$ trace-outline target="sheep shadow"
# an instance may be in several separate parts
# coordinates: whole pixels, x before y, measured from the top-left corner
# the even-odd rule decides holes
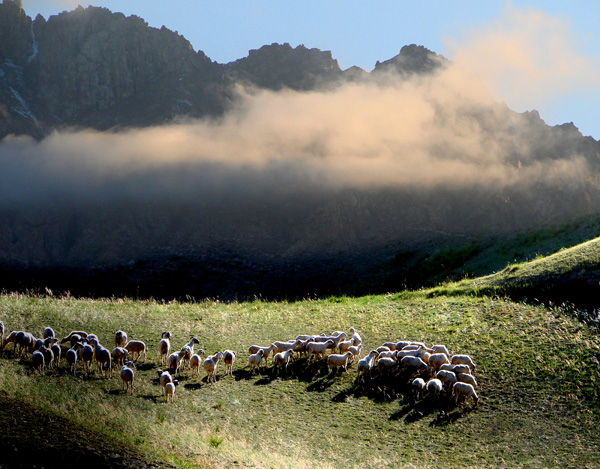
[[[139,364],[135,363],[135,369],[139,370],[140,371],[148,371],[157,368],[157,365],[153,363],[146,362],[146,363]]]
[[[183,387],[187,390],[194,391],[202,388],[206,385],[204,383],[198,382],[191,382],[183,385]]]
[[[321,378],[307,386],[306,391],[311,392],[323,392],[330,388],[334,384],[334,380],[328,376],[324,376],[326,377]]]

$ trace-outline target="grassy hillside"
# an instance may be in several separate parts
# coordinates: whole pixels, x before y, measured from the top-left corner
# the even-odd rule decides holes
[[[29,424],[21,428],[18,417],[0,411],[1,425],[12,430],[0,437],[0,444],[7,455],[34,458],[46,453],[59,457],[66,449],[96,456],[112,467],[123,457],[129,466],[226,467],[380,467],[390,465],[423,467],[460,466],[490,467],[593,466],[600,464],[600,443],[596,430],[600,420],[599,338],[587,326],[552,309],[490,298],[464,295],[427,297],[427,293],[400,294],[286,303],[165,303],[124,300],[96,300],[8,295],[0,296],[0,316],[9,330],[26,329],[38,335],[50,324],[61,336],[76,328],[96,332],[104,344],[111,347],[114,331],[121,328],[149,345],[149,361],[138,366],[134,397],[123,394],[119,377],[69,376],[62,362],[60,369],[41,376],[31,369],[29,358],[18,360],[10,347],[0,354],[0,386],[3,402],[17,405],[62,429],[60,438],[42,438]],[[407,339],[446,344],[452,353],[468,353],[476,359],[480,405],[450,406],[411,402],[401,384],[376,380],[372,387],[356,386],[356,364],[347,374],[327,377],[322,365],[309,365],[299,359],[285,376],[275,377],[266,372],[251,376],[247,367],[247,346],[292,338],[298,334],[347,329],[352,325],[360,331],[368,350],[388,340]],[[177,402],[167,405],[155,380],[158,362],[156,345],[163,329],[174,332],[173,347],[180,348],[193,333],[208,353],[227,348],[240,352],[232,376],[225,377],[221,368],[214,386],[185,373],[177,389]],[[26,450],[36,446],[38,453]]]

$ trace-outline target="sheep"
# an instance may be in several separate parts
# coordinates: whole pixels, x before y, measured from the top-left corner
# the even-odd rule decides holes
[[[96,334],[90,333],[92,334],[88,334],[87,338],[84,339],[86,339],[88,343],[93,340],[95,340],[99,342],[99,340]]]
[[[362,344],[361,344],[357,346],[353,345],[347,350],[353,354],[353,359],[357,357],[360,358],[360,354],[362,350]]]
[[[439,369],[441,371],[453,371],[455,365],[451,365],[450,363],[446,363],[446,364],[441,365]]]
[[[28,333],[27,332],[23,334],[20,351],[19,352],[20,356],[23,351],[24,351],[26,355],[29,353],[33,353],[33,347],[36,341],[36,338],[32,335],[34,334]]]
[[[88,334],[86,332],[82,331],[72,331],[71,333],[62,339],[61,339],[60,343],[62,344],[67,342],[71,343],[71,346],[73,346],[73,343],[71,339],[73,335],[75,335],[79,336],[79,340],[78,341],[82,338],[87,338]]]
[[[72,371],[73,375],[75,375],[78,357],[78,354],[76,349],[72,347],[72,348],[68,349],[65,355],[66,360],[67,362],[70,366],[70,370]]]
[[[304,341],[308,340],[310,341],[314,340],[315,336],[311,335],[301,334],[296,337],[295,340],[300,340]]]
[[[284,352],[288,350],[293,350],[304,342],[300,340],[296,340],[291,342],[286,342],[276,341],[271,345],[275,346],[275,351],[276,349],[277,353]]]
[[[276,347],[272,344],[267,347],[263,347],[255,345],[250,346],[248,350],[248,351],[250,355],[255,354],[261,349],[263,350],[263,354],[262,359],[266,362],[270,353],[276,349]]]
[[[122,382],[122,389],[127,393],[128,388],[131,388],[131,396],[134,392],[134,375],[135,377],[134,368],[134,364],[130,361],[125,365],[121,368],[120,375]]]
[[[217,353],[213,355],[208,357],[203,363],[204,368],[207,373],[207,382],[216,383],[216,373],[218,362],[223,358],[223,354],[221,352],[217,352]]]
[[[131,357],[134,363],[139,358],[142,352],[144,356],[144,363],[146,360],[146,346],[144,342],[136,340],[131,340],[123,347],[131,353]],[[137,353],[137,358],[134,358],[136,353]]]
[[[411,385],[411,389],[413,394],[413,398],[419,401],[426,389],[426,385],[425,381],[421,378],[416,378],[412,381]]]
[[[173,379],[171,375],[168,371],[164,371],[159,369],[157,373],[159,377],[159,382],[161,386],[162,392],[162,394],[165,394],[165,385],[168,383],[172,383]]]
[[[386,347],[391,351],[395,351],[396,349],[396,343],[394,342],[387,342],[381,345],[384,347]]]
[[[4,347],[3,340],[6,330],[5,326],[1,320],[0,322],[0,349],[2,349]]]
[[[428,394],[432,396],[434,400],[435,399],[440,396],[443,392],[443,385],[441,380],[436,378],[433,378],[428,381],[426,385],[426,389]]]
[[[43,332],[43,337],[44,339],[48,338],[52,338],[56,337],[55,334],[54,330],[50,327],[46,327]]]
[[[205,354],[204,350],[200,349],[190,358],[190,368],[192,372],[193,375],[200,376],[200,370],[199,372],[200,362],[200,356]]]
[[[46,341],[38,338],[35,342],[33,348],[33,350],[34,352],[40,349],[41,347],[46,345]]]
[[[345,339],[347,339],[347,337],[346,333],[342,332],[339,335],[331,337],[334,343],[333,345],[326,347],[329,349],[330,347],[333,351],[334,350],[339,346],[337,345]],[[359,344],[354,344],[357,345]]]
[[[280,352],[274,355],[273,359],[274,369],[278,375],[279,370],[283,368],[286,373],[287,371],[287,367],[292,357],[293,353],[294,353],[292,349],[289,349],[283,352]]]
[[[398,363],[393,358],[383,357],[378,359],[377,364],[378,369],[383,373],[387,373],[392,371],[396,369],[398,365]]]
[[[429,364],[433,371],[435,372],[439,371],[440,367],[445,364],[449,364],[449,359],[447,355],[443,353],[433,353],[429,358]]]
[[[52,368],[54,357],[52,350],[44,346],[42,346],[39,351],[44,355],[44,360],[45,364],[48,368]]]
[[[380,354],[384,352],[388,352],[392,350],[389,347],[385,346],[381,346],[376,349]]]
[[[342,355],[338,354],[333,354],[329,355],[327,359],[327,363],[329,371],[329,374],[332,374],[335,368],[343,368],[347,373],[347,368],[348,364],[352,362],[354,356],[352,352],[349,351]]]
[[[301,342],[293,349],[295,353],[297,353],[302,356],[306,356],[308,352],[307,351],[307,346],[310,341],[310,339],[305,339],[307,340],[301,340]]]
[[[251,354],[249,357],[249,361],[248,363],[251,369],[251,373],[253,374],[255,370],[260,364],[262,361],[264,353],[264,349],[260,348],[255,354]]]
[[[310,342],[307,344],[308,356],[307,361],[309,361],[313,355],[318,358],[323,356],[328,348],[331,348],[335,343],[333,339],[329,339],[324,342]]]
[[[16,339],[17,335],[23,331],[12,331],[7,337],[4,342],[4,343],[3,347],[10,343],[14,343],[13,344],[15,351],[17,346]]]
[[[396,343],[395,348],[397,350],[401,350],[405,347],[412,344],[408,341],[400,341]]]
[[[175,352],[171,354],[170,354],[166,361],[166,366],[170,369],[172,374],[175,375],[179,374],[181,362],[181,352]]]
[[[476,367],[476,366],[473,361],[469,355],[455,355],[451,357],[450,362],[453,365],[463,364],[467,365],[474,371]]]
[[[106,364],[108,368],[107,371],[109,377],[113,376],[112,375],[112,369],[111,354],[108,349],[107,349],[100,344],[96,338],[94,338],[89,341],[89,345],[94,346],[94,358],[96,362],[96,373],[100,372],[101,374],[104,370]]]
[[[115,347],[123,347],[126,345],[128,337],[126,332],[125,332],[121,330],[117,330],[115,334],[114,341]]]
[[[339,342],[338,346],[338,350],[340,354],[345,354],[348,350],[350,347],[354,345],[354,342],[352,340],[349,340],[345,341]]]
[[[32,363],[33,367],[39,371],[40,371],[40,375],[44,373],[45,361],[45,357],[43,352],[44,346],[41,347],[43,348],[32,353]]]
[[[436,378],[440,380],[444,385],[444,386],[448,388],[452,386],[453,384],[457,382],[457,378],[455,374],[451,371],[444,370],[440,370],[436,375]]]
[[[453,384],[452,393],[451,397],[453,397],[456,405],[458,405],[458,401],[464,397],[466,400],[468,397],[472,397],[475,405],[477,405],[478,401],[478,396],[474,388],[471,384],[463,382],[457,382]]]
[[[70,336],[69,341],[70,346],[72,347],[77,343],[83,343],[84,340],[88,340],[87,339],[82,337],[77,334],[74,334]]]
[[[174,402],[175,396],[175,383],[171,382],[169,382],[165,384],[165,392],[166,402]]]
[[[410,375],[414,374],[416,372],[420,372],[422,371],[429,372],[430,368],[421,358],[417,357],[410,356],[406,356],[401,359],[400,363],[401,369]]]
[[[166,364],[167,358],[169,354],[171,345],[170,342],[172,336],[171,332],[166,331],[162,333],[161,338],[158,344],[158,347],[161,359],[161,364]]]
[[[460,373],[467,374],[471,374],[471,369],[468,365],[460,364],[458,365],[454,365],[452,371],[456,374]]]
[[[376,350],[372,350],[366,357],[360,360],[357,365],[357,371],[358,373],[357,380],[364,381],[365,375],[369,374],[369,378],[373,368],[375,360],[379,355]]]
[[[182,356],[181,354],[182,361],[181,368],[184,369],[185,367],[185,363],[189,361],[194,353],[194,344],[199,344],[199,340],[191,335],[190,342],[182,347],[181,352]]]
[[[61,346],[57,343],[57,339],[53,339],[56,341],[52,344],[51,349],[52,350],[54,357],[54,361],[53,366],[54,366],[58,369],[62,352]]]
[[[121,347],[115,347],[112,351],[111,353],[113,362],[117,365],[123,365],[125,361],[128,357],[129,353],[125,348]]]
[[[444,345],[433,345],[431,348],[433,352],[431,353],[443,353],[447,355],[449,358],[450,354],[446,346]]]
[[[232,371],[233,363],[235,362],[236,358],[236,353],[233,351],[229,350],[225,350],[223,353],[223,361],[225,368],[225,375],[229,374],[232,375]]]
[[[457,381],[462,382],[470,384],[475,388],[479,387],[478,386],[477,383],[475,379],[471,374],[461,373],[456,373]]]
[[[352,327],[350,327],[349,332],[351,335],[352,333],[351,339],[353,342],[355,346],[361,345],[362,343],[362,339],[359,333]]]
[[[94,350],[91,345],[87,344],[82,344],[78,349],[78,361],[82,362],[87,373],[91,372],[91,363],[94,357]]]

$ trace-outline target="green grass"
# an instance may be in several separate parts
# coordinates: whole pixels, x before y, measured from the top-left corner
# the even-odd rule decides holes
[[[9,329],[27,329],[38,335],[49,324],[61,335],[77,328],[95,332],[108,347],[117,328],[126,330],[131,338],[143,340],[149,345],[149,364],[138,367],[134,397],[123,394],[117,374],[112,379],[69,375],[64,368],[42,376],[32,371],[28,359],[16,360],[9,348],[0,357],[0,387],[10,399],[29,404],[45,415],[63,419],[102,436],[124,448],[132,448],[146,460],[181,467],[380,467],[390,465],[421,467],[459,466],[480,467],[514,467],[599,466],[600,444],[596,429],[600,422],[598,353],[600,340],[588,327],[556,310],[487,297],[469,296],[428,296],[427,291],[401,294],[275,303],[259,302],[225,304],[214,301],[195,303],[165,303],[125,300],[94,300],[8,295],[0,296],[0,317]],[[298,334],[347,329],[352,325],[360,331],[368,350],[388,340],[407,339],[446,344],[453,353],[469,353],[477,363],[480,404],[442,410],[390,394],[386,389],[366,390],[355,387],[356,367],[332,378],[307,373],[301,361],[292,366],[290,374],[274,379],[267,373],[250,376],[247,367],[247,346],[292,338]],[[154,379],[159,365],[156,346],[163,330],[174,332],[174,347],[182,347],[194,333],[208,353],[227,348],[240,352],[231,378],[220,371],[214,386],[185,374],[177,388],[175,404],[166,404]]]

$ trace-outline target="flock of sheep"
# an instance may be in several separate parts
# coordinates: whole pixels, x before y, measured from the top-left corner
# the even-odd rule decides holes
[[[477,384],[474,376],[475,364],[469,355],[451,355],[445,345],[427,347],[424,343],[407,341],[387,342],[361,358],[362,338],[354,328],[349,328],[349,335],[342,331],[318,335],[299,335],[290,341],[276,341],[267,346],[253,345],[249,347],[248,367],[253,375],[257,369],[267,366],[269,355],[272,355],[272,373],[287,373],[290,362],[296,357],[305,357],[307,365],[316,360],[324,360],[327,365],[329,376],[340,370],[347,372],[349,366],[357,361],[357,384],[365,385],[372,380],[374,373],[383,378],[408,379],[414,399],[450,397],[456,404],[471,397],[476,406],[478,401]],[[63,355],[71,372],[75,375],[79,366],[87,374],[91,373],[95,362],[95,373],[111,377],[113,365],[120,366],[120,376],[124,392],[134,393],[135,362],[143,357],[143,362],[147,360],[147,348],[144,342],[137,340],[129,340],[126,332],[119,330],[114,334],[114,347],[112,351],[101,345],[97,336],[83,331],[73,331],[59,341],[52,327],[45,327],[42,339],[24,331],[13,331],[4,338],[6,331],[4,324],[0,320],[0,349],[12,344],[19,357],[31,355],[31,365],[43,375],[46,368],[57,368]],[[207,383],[215,383],[218,363],[223,360],[226,375],[232,373],[237,354],[229,349],[203,358],[205,352],[201,349],[194,351],[200,340],[194,337],[178,351],[171,352],[172,332],[163,332],[157,346],[163,370],[158,370],[158,381],[167,402],[172,402],[175,397],[176,378],[188,367],[191,371],[192,376],[200,377],[200,365],[205,370]],[[68,348],[63,354],[62,344],[67,344]]]

